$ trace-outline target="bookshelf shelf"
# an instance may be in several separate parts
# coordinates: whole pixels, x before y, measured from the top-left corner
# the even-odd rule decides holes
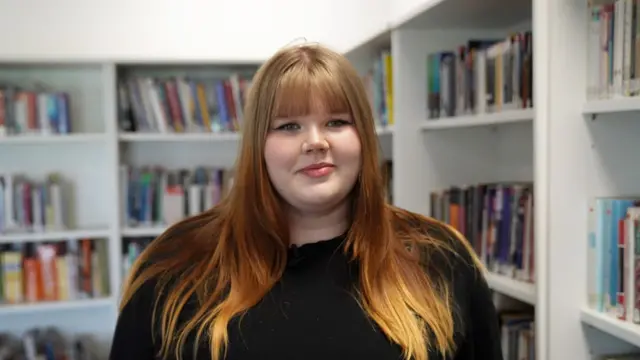
[[[0,316],[5,316],[29,313],[28,314],[49,312],[72,311],[87,309],[91,310],[92,309],[108,308],[114,306],[115,303],[113,298],[108,297],[106,298],[89,299],[65,301],[45,302],[14,304],[0,304]]]
[[[11,145],[46,145],[83,143],[87,143],[87,144],[104,142],[107,138],[106,134],[94,133],[89,133],[85,134],[77,133],[64,135],[21,135],[0,137],[0,145],[6,144]]]
[[[583,108],[583,113],[587,115],[608,114],[625,112],[640,111],[640,98],[636,97],[621,97],[609,99],[587,101]]]
[[[617,338],[625,341],[637,347],[640,347],[640,325],[617,319],[612,316],[587,308],[583,308],[580,312],[580,317],[582,322],[599,330],[609,334]]]
[[[230,133],[122,133],[118,135],[119,140],[123,142],[196,142],[219,141],[238,141],[240,138],[240,134],[228,132]]]
[[[117,138],[122,142],[196,142],[219,141],[239,141],[241,135],[237,133],[233,133],[229,132],[230,133],[120,133]],[[387,127],[377,127],[376,131],[379,136],[386,136],[394,134],[392,125]]]
[[[520,110],[512,110],[495,113],[476,115],[462,116],[429,120],[422,122],[421,129],[425,131],[447,129],[486,126],[492,126],[513,123],[532,122],[535,116],[534,109],[524,109]]]
[[[376,132],[378,136],[388,136],[393,135],[393,127],[392,125],[390,126],[382,127],[378,127],[376,128]]]
[[[70,239],[95,238],[105,238],[109,237],[111,233],[108,229],[74,229],[76,230],[54,231],[32,232],[20,232],[0,234],[0,244],[5,243],[39,242],[52,241],[58,241]]]
[[[486,274],[487,281],[490,288],[495,291],[531,305],[536,305],[536,293],[535,284],[517,280],[503,275],[490,272]]]
[[[161,226],[153,226],[151,227],[129,227],[123,228],[121,232],[121,236],[126,237],[154,237],[158,236],[164,232],[168,228]]]

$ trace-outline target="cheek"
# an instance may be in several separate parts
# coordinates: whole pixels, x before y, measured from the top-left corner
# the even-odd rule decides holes
[[[361,161],[361,143],[357,134],[354,129],[353,131],[346,134],[346,136],[341,139],[339,143],[340,149],[339,154],[344,162],[357,167],[358,172]]]
[[[286,141],[274,137],[268,138],[265,144],[264,156],[267,167],[270,171],[279,171],[288,170],[295,165],[296,157],[296,153],[292,145]]]

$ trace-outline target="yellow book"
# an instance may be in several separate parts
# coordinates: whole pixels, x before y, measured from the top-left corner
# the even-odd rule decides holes
[[[393,81],[392,60],[392,56],[389,51],[385,51],[383,54],[384,70],[385,74],[386,96],[388,125],[394,125],[393,106]]]
[[[205,88],[203,84],[196,84],[197,92],[197,100],[200,105],[199,108],[200,108],[201,116],[204,128],[204,131],[211,131],[211,121],[208,110]]]
[[[0,262],[3,266],[3,277],[2,281],[4,288],[4,292],[5,300],[9,303],[20,303],[24,302],[23,286],[22,255],[20,252],[14,251],[0,253]]]
[[[70,293],[69,274],[67,260],[65,256],[57,256],[56,259],[56,273],[57,279],[56,283],[58,287],[58,300],[65,301],[70,299]]]

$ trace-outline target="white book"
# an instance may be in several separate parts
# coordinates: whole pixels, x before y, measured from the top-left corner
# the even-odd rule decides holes
[[[622,51],[623,55],[622,70],[622,95],[626,96],[630,96],[631,65],[632,57],[632,42],[633,38],[632,33],[633,9],[633,0],[620,0],[622,5],[623,19],[623,47]]]
[[[640,208],[636,207],[627,209],[627,216],[624,221],[625,237],[624,270],[624,287],[625,305],[626,321],[631,322],[637,322],[640,316],[640,314],[635,309],[635,247],[635,233],[636,231],[635,222],[640,214]]]
[[[589,23],[588,50],[587,87],[588,91],[587,94],[588,100],[599,98],[600,76],[600,62],[601,58],[600,54],[601,50],[600,43],[600,33],[601,21],[599,11],[598,9],[592,9],[591,19]]]
[[[623,59],[624,55],[623,51],[624,37],[624,2],[621,0],[617,0],[614,5],[614,13],[613,56],[613,87],[610,92],[614,97],[618,97],[622,95],[622,75]]]
[[[188,216],[194,216],[202,212],[201,206],[201,202],[203,194],[203,186],[199,184],[191,184],[188,188],[189,203]]]
[[[183,219],[184,215],[184,211],[183,207],[184,201],[184,194],[182,191],[166,192],[163,195],[162,203],[163,211],[163,220],[165,224],[173,224]]]
[[[475,108],[476,114],[483,114],[487,112],[487,104],[486,81],[486,59],[487,55],[486,50],[480,50],[476,52],[476,57],[474,62],[475,70],[474,68],[475,80]]]

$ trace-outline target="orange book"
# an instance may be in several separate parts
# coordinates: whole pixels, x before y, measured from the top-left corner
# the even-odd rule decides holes
[[[24,258],[23,265],[24,283],[23,281],[25,300],[27,302],[35,302],[43,300],[43,286],[39,261],[33,254],[29,254]]]
[[[58,290],[56,264],[56,260],[57,254],[55,246],[50,244],[39,244],[37,248],[38,261],[39,261],[42,279],[43,296],[43,300],[48,301],[54,301],[59,300],[58,295]]]
[[[89,298],[93,294],[92,277],[92,247],[91,240],[87,239],[82,239],[80,242],[80,260],[81,264],[80,268],[81,288],[81,292]]]

